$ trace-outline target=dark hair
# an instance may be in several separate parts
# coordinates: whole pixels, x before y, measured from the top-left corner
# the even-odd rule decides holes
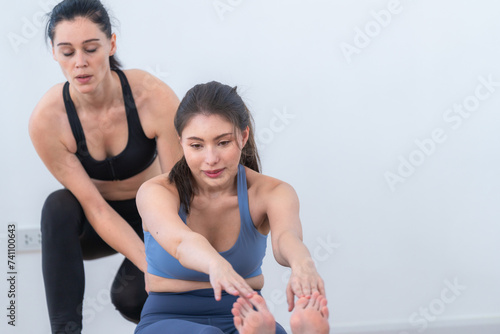
[[[225,118],[237,128],[243,131],[249,126],[249,136],[246,145],[242,148],[240,160],[241,164],[254,170],[260,173],[260,161],[254,137],[253,124],[253,120],[249,111],[242,99],[237,92],[237,87],[231,87],[215,81],[197,85],[190,89],[180,103],[174,119],[174,126],[179,136],[181,136],[183,129],[192,117],[200,114],[207,115],[218,115]],[[194,191],[193,178],[191,172],[184,156],[174,166],[169,174],[169,181],[174,183],[178,191],[181,203],[184,207],[187,213],[189,213],[189,207],[194,195]]]
[[[55,29],[58,23],[67,20],[71,21],[78,17],[86,18],[98,25],[100,29],[108,38],[112,38],[111,22],[107,11],[99,0],[64,0],[55,6],[52,11],[48,14],[49,18],[46,29],[46,38],[51,40],[53,42],[55,34]],[[114,55],[109,57],[110,67],[112,69],[119,69],[121,65]]]

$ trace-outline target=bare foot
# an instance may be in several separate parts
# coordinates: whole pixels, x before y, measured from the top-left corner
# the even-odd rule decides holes
[[[265,301],[262,296],[255,294],[249,299],[239,298],[233,305],[232,313],[234,317],[233,320],[236,328],[240,334],[274,334],[276,326],[274,317],[267,308]],[[252,309],[254,305],[257,310]]]
[[[314,292],[312,296],[299,298],[295,304],[295,309],[290,318],[290,323],[293,334],[329,334],[329,325],[328,320],[329,312],[327,306],[327,301],[325,297],[316,292]]]

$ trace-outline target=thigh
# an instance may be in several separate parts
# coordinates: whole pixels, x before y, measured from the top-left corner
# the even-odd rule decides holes
[[[135,332],[135,334],[224,334],[224,332],[218,328],[210,325],[193,322],[187,320],[171,319],[167,319],[165,320],[161,320],[149,325],[142,327],[138,327]]]

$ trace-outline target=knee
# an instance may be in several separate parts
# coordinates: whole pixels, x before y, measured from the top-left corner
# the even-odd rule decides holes
[[[123,317],[128,320],[137,324],[139,321],[143,306],[147,298],[147,294],[144,288],[144,285],[131,287],[133,286],[126,287],[113,284],[111,295],[111,300],[116,309],[120,312]]]
[[[120,294],[112,293],[111,298],[112,302],[115,307],[125,319],[134,323],[139,324],[141,312],[144,304],[143,300],[134,299],[125,297],[124,294]]]
[[[43,205],[41,217],[41,228],[42,234],[50,234],[51,231],[58,231],[71,225],[71,217],[83,210],[82,209],[78,201],[70,191],[66,189],[61,189],[50,194]]]

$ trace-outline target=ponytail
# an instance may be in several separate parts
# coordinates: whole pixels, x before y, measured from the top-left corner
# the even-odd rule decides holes
[[[184,156],[173,166],[168,176],[170,183],[174,183],[178,191],[180,200],[181,206],[184,206],[186,214],[189,214],[190,204],[192,200],[194,195],[193,184],[193,178],[190,169]]]
[[[245,105],[246,112],[248,113],[249,119],[248,125],[249,129],[249,134],[247,142],[245,146],[243,147],[242,152],[240,159],[240,164],[241,164],[259,173],[261,172],[261,163],[256,144],[254,136],[253,123],[253,119]]]

